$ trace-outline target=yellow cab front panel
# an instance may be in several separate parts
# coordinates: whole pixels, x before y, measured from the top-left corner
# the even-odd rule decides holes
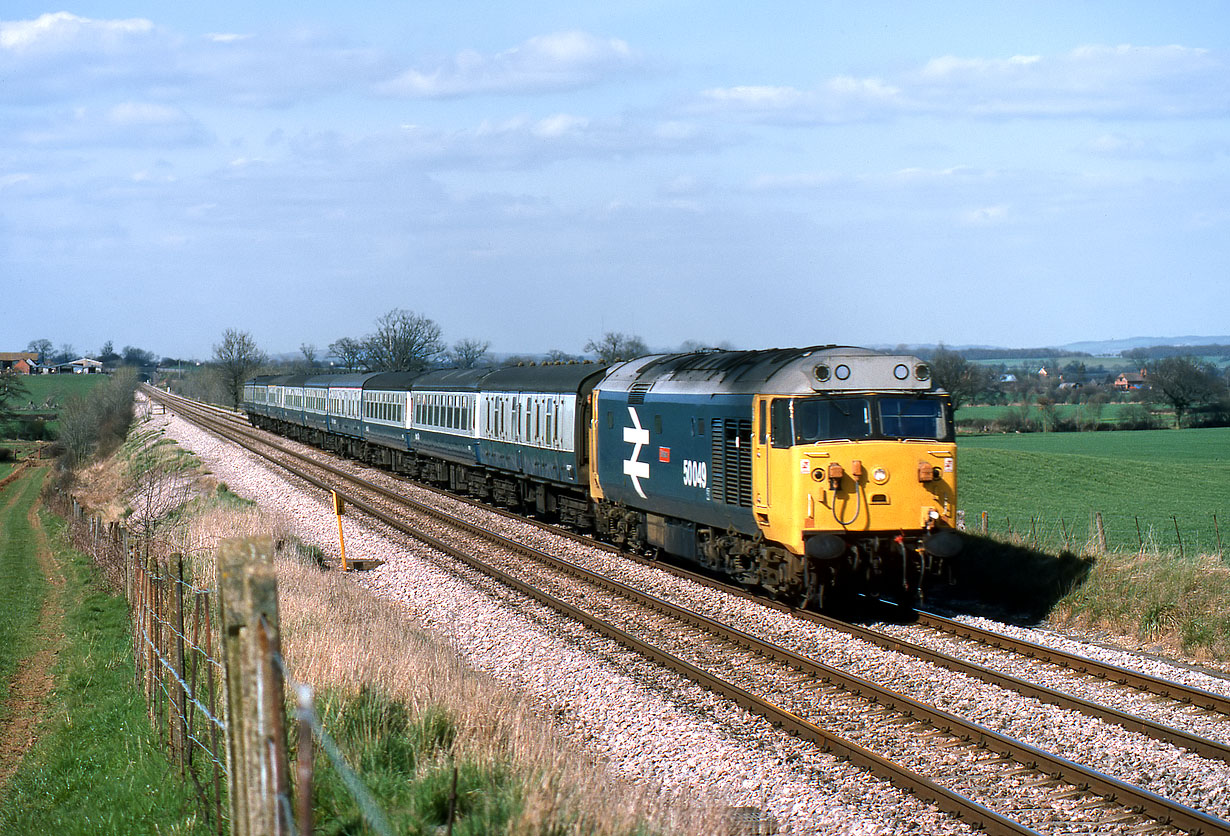
[[[945,396],[932,393],[877,393],[796,397],[756,396],[753,427],[753,509],[763,537],[801,555],[808,536],[820,533],[857,537],[911,535],[954,526],[956,511],[956,446],[952,437],[951,409]]]

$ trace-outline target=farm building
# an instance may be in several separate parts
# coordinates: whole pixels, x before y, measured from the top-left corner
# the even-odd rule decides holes
[[[1114,381],[1113,388],[1124,391],[1139,390],[1145,385],[1146,372],[1143,368],[1140,372],[1125,372],[1120,374]]]
[[[78,374],[103,373],[103,364],[98,361],[84,357],[70,362],[58,364],[55,368],[55,372],[60,374],[71,373]]]
[[[0,352],[0,371],[11,370],[21,374],[31,374],[42,368],[38,365],[38,352]]]

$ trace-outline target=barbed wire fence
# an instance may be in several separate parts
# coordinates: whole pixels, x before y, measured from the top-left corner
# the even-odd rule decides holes
[[[55,494],[49,504],[68,521],[68,536],[75,549],[91,556],[111,587],[123,592],[130,605],[135,678],[146,699],[150,721],[160,743],[167,748],[182,780],[191,785],[201,812],[218,836],[309,836],[313,831],[313,792],[315,756],[317,745],[375,835],[393,836],[388,818],[322,724],[311,687],[293,679],[281,651],[272,540],[268,537],[226,540],[216,550],[216,583],[209,587],[193,581],[183,555],[170,551],[168,543],[140,543],[122,523],[105,522],[67,494]],[[296,770],[291,780],[286,692],[294,694]]]
[[[1048,552],[1064,551],[1096,555],[1114,552],[1185,558],[1207,555],[1226,562],[1222,528],[1226,519],[1213,513],[1206,516],[1190,514],[1136,514],[1090,510],[1086,512],[1046,511],[1019,513],[962,511],[958,513],[967,531]]]

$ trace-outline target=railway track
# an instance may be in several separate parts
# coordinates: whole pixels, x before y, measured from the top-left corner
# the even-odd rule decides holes
[[[340,491],[354,505],[392,528],[412,536],[699,683],[800,736],[992,832],[1029,833],[1029,808],[1002,815],[968,796],[988,798],[998,807],[1011,809],[1013,796],[1028,798],[1033,810],[1069,809],[1073,827],[1101,828],[1104,824],[1149,828],[1147,819],[1193,833],[1230,833],[1227,822],[1049,753],[686,608],[489,531],[320,462],[306,463],[296,451],[237,424],[233,417],[211,417],[183,402],[173,405],[220,433],[247,437],[235,440],[256,454],[261,446],[277,450],[276,463],[322,489],[337,489],[342,479],[349,485]],[[941,781],[930,778],[821,725],[841,715],[844,732],[862,724],[874,727],[863,738],[889,738],[892,726],[902,730],[887,747],[916,764],[935,759],[935,751],[945,752],[949,771]],[[1160,729],[1152,735],[1198,751],[1207,744],[1208,757],[1227,759],[1224,744],[1185,740],[1182,731]],[[474,541],[462,549],[453,545],[459,529],[467,539],[479,538],[507,556],[478,559]],[[438,536],[404,520],[407,507],[416,515],[450,527],[454,533]],[[569,592],[578,584],[613,597],[594,614],[593,594]],[[892,649],[922,658],[935,652],[919,648],[903,650],[905,642],[881,639],[895,645]],[[1139,718],[1121,717],[1113,721],[1139,732],[1149,725]],[[532,584],[523,577],[526,556],[539,568]],[[773,700],[754,690],[765,682],[775,682]],[[1116,811],[1107,817],[1094,812],[1104,808]],[[815,706],[823,691],[823,709]],[[866,718],[883,714],[874,724]]]
[[[1016,637],[922,610],[915,610],[911,615],[917,625],[936,632],[1099,679],[1230,717],[1230,696],[1213,692]],[[1053,694],[1024,682],[1015,682],[1013,677],[937,652],[887,633],[808,611],[795,609],[691,570],[628,553],[567,530],[549,526],[552,533],[574,539],[642,563],[654,562],[659,567],[676,575],[732,594],[754,598],[766,606],[791,613],[800,618],[830,629],[840,631],[880,647],[916,656],[929,662],[1072,710],[1083,710],[1080,700],[1065,702],[1062,694]],[[201,409],[251,431],[242,414],[211,405],[178,399],[187,408]],[[524,520],[503,510],[450,494],[452,498],[503,516]],[[1201,754],[1222,758],[1213,749]],[[1114,715],[1092,715],[1109,721]],[[176,396],[158,393],[170,399]]]

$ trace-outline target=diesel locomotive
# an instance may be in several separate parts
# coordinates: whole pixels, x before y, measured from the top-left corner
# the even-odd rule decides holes
[[[637,552],[689,561],[792,604],[826,608],[859,591],[909,599],[962,548],[956,529],[956,451],[950,402],[920,358],[849,347],[820,347],[653,355],[612,365],[574,364],[379,374],[257,377],[244,386],[244,408],[253,424],[505,507],[544,517]]]

